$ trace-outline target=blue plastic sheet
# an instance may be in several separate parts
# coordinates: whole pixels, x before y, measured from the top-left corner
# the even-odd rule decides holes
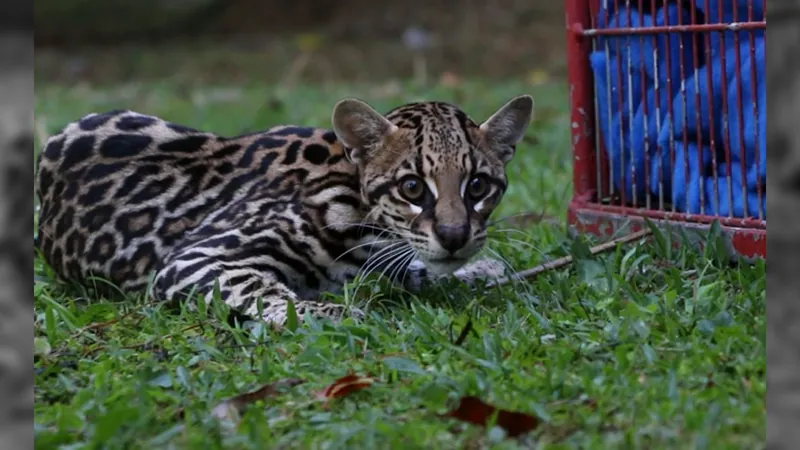
[[[660,193],[677,211],[737,217],[766,217],[766,133],[765,34],[763,29],[703,33],[677,32],[649,35],[603,36],[597,39],[596,51],[589,56],[594,75],[599,129],[607,151],[614,185],[627,199],[641,204],[647,198],[658,200]],[[642,27],[689,24],[692,19],[707,23],[745,22],[752,7],[753,20],[763,20],[763,0],[728,0],[720,2],[698,0],[698,10],[692,12],[687,2],[674,2],[640,14],[637,6],[601,9],[597,19],[599,28]],[[724,153],[727,144],[729,156]]]

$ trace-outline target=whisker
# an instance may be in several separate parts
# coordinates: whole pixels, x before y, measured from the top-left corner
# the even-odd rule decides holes
[[[541,252],[541,250],[536,246],[528,242],[524,241],[514,238],[506,236],[505,238],[509,242],[511,242],[519,244],[529,248],[536,251]],[[501,241],[500,241],[495,238],[493,242],[502,244],[505,242]]]
[[[402,251],[395,253],[389,261],[387,261],[386,265],[380,269],[380,277],[387,277],[391,281],[393,276],[396,271],[401,258],[406,255],[409,249],[405,248]],[[391,269],[391,273],[387,275],[387,274]]]
[[[393,243],[379,249],[374,254],[370,254],[369,258],[362,265],[359,269],[361,271],[366,271],[373,265],[380,262],[395,251],[402,247],[406,243],[402,241],[397,242]]]
[[[414,259],[418,257],[418,252],[414,249],[412,247],[412,251],[408,258],[408,261],[404,263],[406,265],[406,269],[403,273],[402,278],[400,282],[400,284],[405,290],[405,281],[407,276],[409,272],[408,267],[414,260]]]
[[[532,235],[521,230],[512,228],[494,228],[486,230],[489,233],[495,232],[502,233],[508,233],[513,232],[521,234],[527,237],[531,237]]]
[[[385,255],[381,255],[381,257],[377,258],[372,262],[359,271],[356,277],[356,283],[353,291],[358,292],[363,285],[376,270],[381,269],[381,275],[383,275],[389,266],[388,262],[392,261],[397,255],[404,251],[403,247],[393,249]]]
[[[367,273],[364,278],[368,277],[377,270],[381,276],[384,276],[386,271],[390,269],[394,263],[396,258],[405,253],[408,249],[404,246],[393,249],[393,251],[384,256],[381,260],[380,264],[373,265],[371,269]]]
[[[405,272],[407,268],[407,264],[411,256],[412,258],[415,252],[413,248],[409,246],[407,250],[403,253],[397,256],[392,264],[395,266],[388,278],[394,283],[396,282],[396,276],[399,275],[399,270]]]
[[[365,223],[347,222],[338,222],[336,223],[328,223],[319,229],[324,230],[334,227],[361,227],[373,230],[382,231],[385,229],[380,227],[379,226]]]
[[[354,284],[352,285],[354,292],[358,291],[372,274],[378,271],[381,276],[387,277],[390,281],[395,282],[400,273],[406,274],[408,265],[416,255],[416,251],[409,243],[423,241],[406,227],[383,228],[372,224],[363,224],[378,210],[375,208],[366,215],[361,223],[349,223],[327,224],[324,228],[335,226],[365,226],[378,232],[375,237],[366,242],[362,242],[348,249],[337,257],[337,261],[346,255],[359,249],[370,247],[366,260],[358,269],[353,277]],[[384,238],[387,234],[392,236]]]
[[[548,214],[544,211],[540,213],[526,212],[517,213],[496,219],[487,223],[486,226],[489,227],[493,226],[499,223],[505,222],[513,219],[522,217],[525,218],[535,218],[536,223],[547,220]]]
[[[528,242],[516,239],[508,236],[508,233],[513,232],[520,233],[527,237],[530,237],[530,235],[521,231],[512,229],[503,229],[499,230],[493,230],[499,233],[505,233],[504,237],[509,241],[522,245],[531,249],[537,252],[541,256],[546,256],[545,252],[536,246]],[[499,242],[495,239],[492,239],[496,242]]]
[[[513,267],[508,260],[495,250],[489,247],[484,247],[487,252],[489,252],[508,269],[509,273],[509,277],[515,282],[522,281],[513,276],[517,272]],[[523,283],[524,288],[527,294],[532,296],[533,294],[530,287],[527,283]]]
[[[346,255],[354,251],[367,246],[372,246],[385,243],[391,243],[397,241],[392,239],[384,239],[380,240],[373,240],[353,246],[338,256],[334,261],[335,262]]]
[[[402,281],[398,284],[397,279],[402,272],[403,280],[408,272],[408,266],[415,256],[416,252],[410,245],[406,252],[397,256],[392,264],[395,266],[388,278],[392,282],[393,286],[398,286],[405,291],[405,287]],[[394,293],[394,290],[390,291]]]
[[[378,267],[393,256],[397,252],[403,250],[405,242],[396,242],[398,243],[391,244],[379,250],[375,255],[371,255],[369,259],[360,267],[355,276],[356,284],[356,290],[360,287],[364,280]]]
[[[398,239],[380,239],[384,234],[389,233],[389,230],[384,230],[372,239],[368,240],[369,241],[354,246],[346,251],[335,260],[337,260],[347,254],[362,247],[370,245],[374,246],[383,243],[398,241]],[[367,258],[369,258],[372,254],[372,250],[371,248]]]
[[[491,255],[502,263],[506,266],[506,268],[512,272],[515,272],[515,270],[508,260],[496,250],[491,248],[492,247],[484,247],[485,251],[491,253]]]
[[[387,233],[394,233],[388,230],[385,231],[380,233],[375,237],[376,240],[380,239]],[[399,237],[391,239],[394,243],[401,243],[405,241],[400,237]],[[374,247],[369,251],[367,259],[368,257],[368,259],[373,256]],[[377,250],[380,251],[380,248]]]

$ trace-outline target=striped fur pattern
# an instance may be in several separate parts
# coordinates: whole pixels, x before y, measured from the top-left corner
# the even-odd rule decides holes
[[[413,263],[421,262],[434,275],[450,274],[460,268],[482,248],[486,238],[485,223],[506,189],[505,167],[530,120],[533,99],[525,95],[512,100],[479,126],[454,105],[438,102],[415,103],[400,107],[383,116],[359,99],[342,100],[334,107],[331,130],[281,125],[262,132],[227,138],[128,110],[87,115],[48,139],[38,159],[35,186],[40,203],[38,229],[39,251],[59,277],[83,283],[97,276],[128,292],[141,292],[150,284],[154,298],[172,301],[197,293],[209,301],[216,285],[223,300],[238,312],[280,325],[285,321],[288,300],[293,301],[299,315],[338,318],[345,312],[341,305],[320,300],[320,294],[337,291],[361,271],[376,270],[397,278]]]

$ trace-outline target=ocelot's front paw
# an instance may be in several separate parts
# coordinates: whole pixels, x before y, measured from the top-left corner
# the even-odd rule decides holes
[[[453,277],[467,284],[473,285],[477,280],[493,281],[506,276],[506,265],[499,260],[491,258],[482,258],[471,262],[462,267],[452,274]],[[427,271],[421,262],[416,262],[409,269],[410,276],[408,286],[418,291],[425,282],[436,281],[437,277]],[[450,278],[450,276],[441,276],[437,278],[443,279]]]
[[[487,257],[475,260],[467,264],[459,269],[451,275],[435,276],[427,270],[421,261],[414,261],[408,268],[408,277],[404,286],[414,293],[421,293],[425,285],[429,283],[444,279],[455,278],[464,283],[470,285],[474,285],[478,280],[493,281],[505,277],[507,273],[505,264],[499,260]]]
[[[493,281],[497,279],[502,278],[506,275],[506,267],[504,263],[496,259],[490,258],[482,258],[469,263],[454,273],[453,276],[457,278],[464,283],[472,285],[478,280]]]
[[[295,306],[298,319],[302,320],[303,316],[307,313],[315,319],[322,319],[327,318],[337,322],[347,317],[351,317],[357,319],[363,319],[366,315],[362,310],[353,306],[349,306],[335,303],[313,302],[300,302]]]

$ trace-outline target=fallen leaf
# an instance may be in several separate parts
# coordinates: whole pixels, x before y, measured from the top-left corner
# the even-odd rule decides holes
[[[223,401],[212,408],[211,412],[211,416],[224,421],[231,421],[235,423],[239,421],[239,414],[243,411],[246,406],[255,402],[279,394],[281,389],[297,386],[305,381],[298,379],[284,379],[263,386],[256,390],[242,394],[236,396]]]
[[[374,383],[374,379],[369,377],[363,377],[353,374],[349,374],[338,379],[323,390],[317,393],[316,397],[321,400],[328,400],[345,396],[355,391],[369,387]]]
[[[535,429],[539,424],[540,420],[536,417],[525,413],[502,410],[486,403],[474,396],[468,396],[460,399],[459,405],[453,410],[443,415],[442,417],[454,418],[461,421],[481,426],[486,426],[494,415],[497,414],[495,425],[503,428],[509,437],[515,437],[529,432]]]

